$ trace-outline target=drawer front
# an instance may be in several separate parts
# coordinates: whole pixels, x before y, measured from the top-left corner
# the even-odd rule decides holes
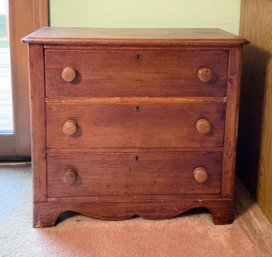
[[[49,198],[81,196],[147,195],[157,194],[161,195],[178,194],[219,194],[221,186],[222,152],[206,152],[192,153],[184,152],[174,153],[134,153],[124,154],[120,153],[104,154],[99,154],[95,153],[71,155],[72,154],[48,154],[48,161],[47,176],[48,180],[47,189]],[[206,181],[197,182],[195,178],[195,170],[200,167],[206,172]]]
[[[45,54],[46,96],[54,98],[64,97],[73,97],[132,96],[225,96],[228,65],[228,51],[220,50],[209,51],[205,50],[156,49],[105,49],[78,50],[46,50]],[[62,72],[67,66],[75,70],[75,74],[71,71],[62,78]],[[211,74],[205,69],[200,75],[202,67],[210,68]],[[204,77],[204,82],[199,79],[198,75]],[[71,82],[65,81],[73,78]]]
[[[204,104],[180,103],[172,104],[168,103],[158,104],[84,104],[79,105],[71,104],[47,104],[46,113],[47,125],[47,144],[48,148],[75,148],[79,149],[86,148],[134,148],[157,147],[219,147],[223,146],[224,125],[225,113],[225,103],[212,102],[208,102]],[[196,127],[199,120],[206,120],[211,130],[205,134],[200,133]],[[71,124],[68,123],[73,120],[75,127],[74,133],[70,136],[69,131]]]

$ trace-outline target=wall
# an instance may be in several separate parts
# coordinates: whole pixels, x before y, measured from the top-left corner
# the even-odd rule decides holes
[[[201,27],[221,28],[233,33],[238,34],[239,30],[240,8],[240,0],[208,0],[204,1],[196,0],[136,0],[80,0],[76,1],[72,0],[50,0],[50,16],[51,26],[96,27],[185,27]]]
[[[245,48],[243,79],[241,95],[241,102],[238,156],[238,172],[244,182],[256,199],[260,207],[272,223],[272,121],[272,21],[271,17],[272,9],[272,0],[242,0],[240,34],[252,43]]]

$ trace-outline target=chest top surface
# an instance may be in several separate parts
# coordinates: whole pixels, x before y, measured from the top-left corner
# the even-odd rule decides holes
[[[167,45],[171,46],[202,45],[218,46],[233,45],[241,45],[247,43],[247,41],[235,35],[219,29],[207,29],[172,28],[128,28],[130,29],[122,28],[66,28],[44,27],[28,35],[21,40],[24,42],[34,44],[49,44],[88,45]]]

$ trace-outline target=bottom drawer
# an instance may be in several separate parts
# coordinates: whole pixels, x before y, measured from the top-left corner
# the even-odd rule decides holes
[[[47,189],[49,198],[66,197],[89,196],[143,195],[151,195],[155,194],[160,195],[183,194],[219,194],[221,189],[222,157],[222,152],[196,152],[192,153],[186,152],[165,152],[163,153],[105,153],[69,154],[49,154],[47,158]]]

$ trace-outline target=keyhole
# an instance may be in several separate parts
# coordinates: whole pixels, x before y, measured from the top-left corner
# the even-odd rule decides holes
[[[135,161],[138,161],[139,159],[139,157],[137,156],[135,156]]]
[[[141,55],[140,54],[136,54],[136,58],[138,61],[141,57]]]
[[[140,112],[140,106],[137,105],[135,108],[135,111]]]

